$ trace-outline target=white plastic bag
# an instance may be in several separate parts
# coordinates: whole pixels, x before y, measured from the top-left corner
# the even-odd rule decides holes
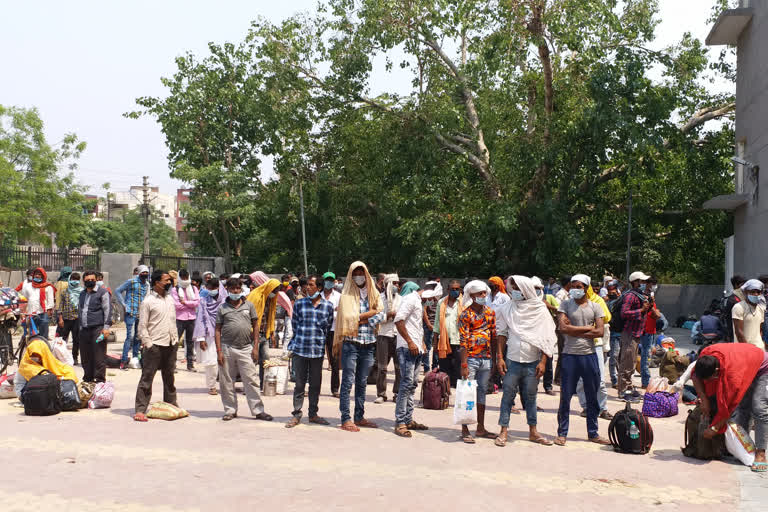
[[[16,375],[12,374],[10,375],[0,375],[0,399],[7,399],[16,398],[16,394],[14,390],[13,380]]]
[[[745,466],[752,466],[755,458],[755,445],[748,433],[739,425],[733,422],[729,422],[725,434],[725,445],[729,453],[741,461]]]
[[[66,342],[60,337],[55,337],[52,344],[52,351],[55,357],[60,361],[70,366],[74,366],[74,360],[72,355],[67,346]]]
[[[95,385],[92,396],[89,400],[88,405],[88,409],[106,408],[110,407],[114,397],[115,388],[113,382],[100,382]]]
[[[140,363],[139,358],[135,356],[131,358],[129,362],[128,367],[132,369],[140,369],[141,367]]]
[[[462,379],[457,382],[454,410],[454,425],[469,425],[477,423],[476,403],[477,391],[477,382],[474,380],[466,380]]]

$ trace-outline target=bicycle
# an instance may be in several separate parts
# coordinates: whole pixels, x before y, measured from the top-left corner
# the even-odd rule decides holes
[[[23,315],[18,307],[8,307],[0,311],[0,341],[0,373],[5,373],[8,367],[17,361],[20,361],[23,349],[14,354],[13,347],[13,336],[17,333],[19,322],[19,316]],[[24,345],[26,343],[23,335]]]

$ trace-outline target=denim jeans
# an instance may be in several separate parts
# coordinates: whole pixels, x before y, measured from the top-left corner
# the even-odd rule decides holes
[[[641,337],[641,384],[643,388],[648,386],[650,379],[649,361],[651,348],[655,340],[656,336],[655,334],[646,334]]]
[[[422,354],[422,362],[423,368],[425,373],[429,372],[431,368],[430,361],[431,363],[430,355],[430,351],[432,347],[432,337],[433,331],[424,326],[424,343],[426,347],[426,350],[424,354]]]
[[[537,425],[537,405],[536,400],[537,396],[538,380],[536,377],[536,368],[539,362],[521,363],[506,359],[507,371],[503,379],[503,395],[500,408],[499,425],[503,427],[509,427],[510,412],[513,405],[513,392],[519,387],[520,392],[524,402],[528,426],[533,426]]]
[[[756,377],[748,389],[737,408],[730,418],[749,432],[749,428],[750,418],[754,419],[754,440],[756,449],[761,450],[768,448],[768,374]]]
[[[618,359],[620,346],[621,332],[617,333],[611,333],[609,359],[609,371],[612,385],[615,386],[618,384]]]
[[[491,372],[491,359],[469,358],[467,360],[469,376],[468,377],[469,380],[476,380],[478,389],[477,394],[477,405],[485,405],[488,384]]]
[[[140,341],[138,338],[138,328],[139,318],[129,313],[126,313],[124,319],[127,334],[125,339],[121,361],[125,363],[129,362],[128,354],[132,350],[133,357],[138,357]]]
[[[418,371],[418,366],[422,360],[421,354],[415,356],[410,353],[409,348],[401,347],[396,349],[396,356],[399,362],[400,380],[400,386],[395,409],[395,419],[396,425],[409,425],[413,420],[414,400],[414,396],[418,383],[417,379]]]
[[[45,337],[45,338],[49,338],[49,332],[50,318],[47,313],[44,312],[34,316],[34,321],[37,328],[38,334]]]
[[[580,378],[584,379],[584,388],[587,404],[587,429],[589,438],[594,438],[598,436],[598,423],[599,407],[597,399],[597,393],[600,375],[596,354],[581,355],[563,354],[561,372],[561,394],[558,415],[558,436],[567,437],[569,427],[570,403],[578,382]]]
[[[355,389],[355,402],[354,421],[361,421],[364,417],[364,406],[367,381],[374,358],[376,344],[374,343],[364,345],[350,342],[344,342],[341,355],[341,364],[342,372],[339,405],[342,425],[350,420],[350,395],[353,385]]]
[[[598,405],[601,412],[607,409],[607,405],[608,395],[604,378],[604,361],[603,346],[595,346],[595,353],[597,357],[600,371],[600,381],[597,393]],[[576,390],[576,392],[580,405],[583,410],[587,410],[587,405],[586,396],[584,390],[584,383],[583,379],[579,379]]]

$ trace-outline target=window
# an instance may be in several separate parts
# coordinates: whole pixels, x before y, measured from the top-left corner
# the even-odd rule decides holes
[[[734,178],[735,194],[742,194],[746,193],[745,186],[745,176],[747,170],[744,165],[734,163]],[[746,139],[742,139],[736,143],[736,156],[742,159],[745,159],[746,147]]]

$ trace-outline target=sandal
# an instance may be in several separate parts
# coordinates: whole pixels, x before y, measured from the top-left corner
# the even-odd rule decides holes
[[[414,421],[413,421],[407,425],[407,429],[412,430],[423,431],[428,430],[428,427],[422,424],[420,424]]]
[[[475,444],[475,439],[470,435],[472,434],[465,434],[467,435],[462,434],[460,439],[465,443],[468,444]]]
[[[136,413],[133,417],[134,421],[141,422],[146,422],[149,420],[148,419],[145,413]]]
[[[500,437],[496,437],[494,444],[499,447],[505,447],[507,443],[507,439],[503,439]]]
[[[355,425],[362,428],[370,428],[375,429],[379,426],[375,423],[364,418],[359,421],[353,423],[355,424]]]
[[[255,418],[254,419],[265,421],[273,421],[273,417],[270,415],[264,412],[263,412],[253,417]]]
[[[589,441],[600,445],[611,445],[612,443],[607,439],[597,436],[598,437],[589,438]]]
[[[300,423],[300,418],[294,417],[285,424],[285,428],[293,428],[299,425]]]
[[[554,443],[553,442],[547,439],[542,436],[532,439],[528,438],[530,442],[546,446],[550,446]]]
[[[566,444],[566,439],[567,438],[558,436],[553,442],[556,445],[561,446],[565,446]]]
[[[311,423],[328,426],[329,422],[323,418],[318,416],[313,417],[309,418],[309,422]]]
[[[341,429],[350,432],[359,432],[360,430],[353,422],[349,421],[340,426]]]
[[[513,414],[521,414],[521,410],[513,406],[510,410],[510,413]]]
[[[225,414],[222,418],[223,421],[230,421],[238,416],[237,415],[236,413],[231,413],[233,414]]]
[[[751,468],[752,473],[753,472],[760,473],[768,472],[768,462],[754,462]]]
[[[412,437],[412,433],[409,431],[407,426],[403,424],[399,424],[394,430],[395,434],[401,437],[409,438]]]
[[[497,434],[487,431],[486,431],[481,434],[476,432],[476,437],[480,438],[489,439],[495,439],[499,436]]]

